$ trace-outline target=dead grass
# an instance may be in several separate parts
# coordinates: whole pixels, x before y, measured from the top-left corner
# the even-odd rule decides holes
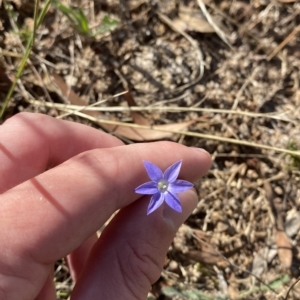
[[[61,1],[64,5],[83,9],[92,30],[101,27],[105,15],[120,22],[116,29],[93,36],[82,36],[57,9],[51,7],[38,31],[30,60],[17,86],[5,115],[5,119],[20,111],[39,112],[65,118],[106,129],[129,143],[157,139],[168,139],[194,147],[204,147],[212,154],[214,161],[211,171],[198,185],[199,206],[178,233],[170,250],[161,278],[153,287],[151,299],[300,299],[300,285],[295,284],[287,296],[288,290],[299,276],[300,182],[299,157],[295,151],[300,151],[300,64],[299,37],[300,4],[293,1],[270,1],[256,0],[251,2],[222,0],[217,2],[187,0],[183,1],[163,0],[158,2],[145,0],[118,1],[114,0],[101,1],[83,0],[75,2]],[[32,27],[34,7],[27,1],[3,1],[0,11],[0,99],[4,99],[24,51],[24,44]],[[62,261],[57,265],[56,274],[58,299],[67,299],[73,284]],[[139,139],[133,135],[128,126],[139,128]],[[117,131],[114,124],[121,125],[125,122],[133,125],[117,126],[124,129]],[[160,135],[151,133],[156,127]]]

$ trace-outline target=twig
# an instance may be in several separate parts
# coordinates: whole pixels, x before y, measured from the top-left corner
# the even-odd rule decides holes
[[[283,299],[286,300],[287,300],[289,295],[289,294],[296,284],[300,281],[300,277],[297,278],[297,279],[289,288],[285,298]]]
[[[96,118],[80,112],[76,111],[72,111],[73,114],[82,117],[98,124],[110,124],[120,126],[124,126],[128,127],[145,129],[171,133],[189,136],[219,141],[234,144],[262,149],[274,151],[291,155],[298,156],[300,157],[300,151],[294,151],[286,149],[280,148],[275,147],[262,144],[258,144],[254,142],[250,142],[243,140],[237,140],[235,139],[222,137],[214,135],[198,133],[189,131],[181,131],[165,129],[153,126],[138,125],[138,124],[120,122],[116,121],[107,120]]]
[[[266,283],[252,272],[245,269],[241,268],[237,265],[233,263],[227,258],[222,254],[211,246],[211,245],[200,238],[196,235],[194,233],[192,229],[188,226],[184,224],[182,226],[186,227],[190,232],[193,237],[198,241],[204,245],[210,248],[216,252],[220,257],[226,261],[234,268],[238,270],[246,273],[256,278],[259,282],[265,286],[267,286],[270,290],[276,294],[278,294],[271,286]]]
[[[206,7],[202,0],[197,0],[199,6],[202,12],[205,16],[208,22],[213,28],[218,36],[233,50],[232,46],[230,44],[227,39],[226,35],[225,34],[216,24],[213,19],[210,15],[206,8]]]
[[[20,53],[16,53],[11,51],[4,50],[0,48],[0,57],[3,56],[13,57],[18,58],[22,58],[23,56],[24,55]]]
[[[199,47],[197,42],[188,34],[175,26],[172,21],[171,19],[170,19],[165,15],[159,12],[157,12],[158,15],[161,20],[169,26],[175,31],[179,33],[188,40],[191,45],[192,45],[196,52],[198,57],[199,67],[199,73],[197,77],[198,78],[196,78],[190,82],[175,89],[176,93],[184,90],[192,86],[198,82],[200,81],[203,76],[204,72],[204,61],[202,52]]]
[[[168,99],[157,101],[154,103],[150,105],[152,106],[159,107],[161,105],[166,103],[170,104],[168,103],[174,103],[174,102],[178,103],[179,100],[183,99],[188,96],[188,91],[186,91],[181,94],[175,97],[170,98]]]
[[[240,98],[241,97],[243,92],[249,84],[252,80],[253,81],[256,75],[260,69],[260,67],[255,67],[250,76],[246,79],[242,86],[237,93],[232,108],[234,111],[237,108]]]
[[[76,110],[69,112],[59,116],[57,116],[57,119],[61,119],[67,116],[74,114],[76,114],[76,112],[79,112],[85,110],[89,107],[91,107],[107,102],[110,98],[107,98],[102,100],[101,100],[94,103],[90,105],[86,106],[76,106],[77,108]],[[126,91],[119,93],[112,96],[111,98],[114,98],[118,97],[119,96],[123,95],[127,93],[127,91]],[[61,107],[58,107],[61,108],[66,111],[66,110],[69,111],[68,109],[64,109],[64,107],[69,106],[65,104],[61,104]],[[53,102],[52,105],[52,106],[50,104],[50,108],[51,107],[55,107],[58,108],[57,106],[55,106]],[[46,101],[45,103],[44,101],[45,106],[48,106]],[[31,99],[30,103],[34,102]]]
[[[3,56],[14,57],[18,58],[22,58],[24,55],[25,54],[19,53],[18,53],[10,51],[4,50],[0,48],[0,57]],[[42,62],[47,65],[51,66],[53,69],[57,69],[57,66],[54,64],[48,61],[47,60],[36,53],[34,53],[34,58]]]
[[[44,102],[39,100],[32,100],[28,101],[33,105],[39,106],[43,106],[57,108],[61,108],[80,111],[84,110],[89,111],[115,112],[140,111],[158,111],[171,113],[188,112],[194,112],[211,113],[220,114],[237,115],[249,117],[254,118],[265,118],[278,120],[291,123],[297,125],[300,123],[294,119],[288,119],[280,116],[286,113],[255,113],[251,112],[234,110],[218,109],[205,108],[187,107],[180,107],[164,106],[158,107],[154,105],[142,107],[134,106],[130,107],[122,107],[118,106],[110,107],[94,107],[95,103],[92,105],[84,106],[84,107],[76,105],[55,103]]]
[[[272,59],[279,51],[287,45],[290,41],[300,30],[300,25],[298,25],[281,43],[277,46],[267,58],[268,61]]]

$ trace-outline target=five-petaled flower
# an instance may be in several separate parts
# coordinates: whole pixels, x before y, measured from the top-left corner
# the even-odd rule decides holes
[[[153,164],[147,161],[144,161],[144,165],[149,176],[152,181],[147,182],[141,185],[135,189],[135,193],[142,194],[153,195],[150,201],[147,212],[148,215],[161,206],[164,201],[173,209],[178,212],[182,212],[181,204],[177,194],[178,193],[185,191],[191,188],[193,184],[187,181],[183,180],[177,180],[180,170],[182,163],[182,159],[172,165],[163,173],[160,168]]]

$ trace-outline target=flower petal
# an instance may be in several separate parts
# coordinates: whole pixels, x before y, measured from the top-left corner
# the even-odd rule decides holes
[[[147,161],[143,161],[144,163],[144,165],[148,174],[148,175],[152,181],[158,182],[159,180],[163,178],[163,173],[160,168],[153,164]]]
[[[178,212],[182,212],[181,204],[179,199],[177,195],[169,192],[165,193],[165,202],[173,209]]]
[[[154,194],[158,192],[157,184],[155,182],[151,181],[149,182],[147,182],[139,186],[135,189],[135,192],[139,194]]]
[[[182,163],[182,160],[180,160],[169,167],[164,173],[164,179],[165,179],[170,183],[174,182],[177,178],[179,174]]]
[[[169,184],[168,191],[169,191],[174,194],[175,193],[179,193],[187,190],[194,186],[193,185],[191,182],[183,180],[175,180],[174,182]]]
[[[164,194],[159,192],[158,192],[154,194],[151,199],[147,210],[147,215],[148,215],[154,211],[161,206],[164,200]]]

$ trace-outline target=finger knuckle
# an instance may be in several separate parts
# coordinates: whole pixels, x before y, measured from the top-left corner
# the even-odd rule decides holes
[[[161,270],[160,262],[156,259],[156,255],[152,254],[157,252],[151,245],[144,243],[139,243],[138,248],[136,243],[132,244],[129,240],[125,244],[124,249],[126,249],[128,259],[121,262],[123,266],[122,269],[124,280],[132,291],[138,287],[147,291],[151,286],[159,277]],[[124,257],[124,251],[122,251],[122,257]],[[149,251],[151,249],[154,251]]]

